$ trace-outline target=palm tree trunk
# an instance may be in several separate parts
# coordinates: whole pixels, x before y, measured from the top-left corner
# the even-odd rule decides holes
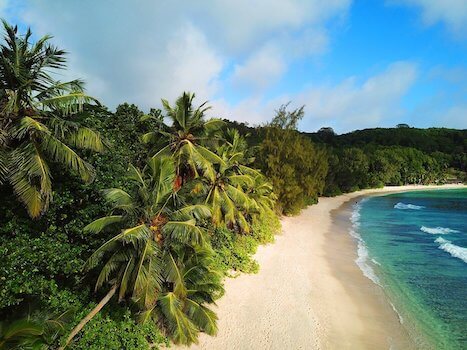
[[[68,337],[64,346],[59,348],[59,350],[64,350],[69,344],[72,340],[82,329],[106,304],[112,297],[115,293],[118,287],[118,285],[114,285],[104,297],[98,304],[87,316],[83,318],[80,322],[72,331]]]

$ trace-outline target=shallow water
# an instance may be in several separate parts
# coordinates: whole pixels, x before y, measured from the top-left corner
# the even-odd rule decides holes
[[[457,190],[417,191],[366,198],[355,205],[352,217],[353,227],[351,233],[358,241],[358,258],[356,262],[366,277],[383,287],[402,322],[420,348],[451,349],[467,349],[467,189]]]

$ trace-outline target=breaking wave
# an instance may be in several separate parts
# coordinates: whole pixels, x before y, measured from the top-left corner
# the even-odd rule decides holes
[[[395,210],[396,209],[403,210],[419,210],[425,208],[422,206],[415,205],[411,204],[407,204],[400,202],[398,202],[398,203],[394,205]]]
[[[448,228],[442,227],[438,227],[432,228],[424,226],[423,226],[419,229],[422,231],[431,234],[442,234],[459,233],[460,231]]]
[[[364,241],[357,231],[357,230],[360,225],[359,218],[360,220],[360,215],[361,203],[366,200],[364,199],[353,206],[354,210],[353,211],[350,219],[352,223],[352,228],[349,233],[357,240],[358,249],[357,250],[358,256],[355,261],[363,273],[365,277],[369,278],[372,281],[376,284],[381,285],[379,279],[370,264],[369,252]]]
[[[440,244],[438,249],[441,249],[447,252],[452,256],[460,259],[466,263],[467,263],[467,248],[462,247],[452,244],[452,242],[448,240],[438,237],[435,241],[435,242]]]

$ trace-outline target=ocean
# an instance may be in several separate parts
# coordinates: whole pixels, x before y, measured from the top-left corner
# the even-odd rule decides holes
[[[467,349],[467,189],[455,190],[416,191],[364,198],[353,206],[351,234],[358,240],[358,257],[356,262],[366,277],[382,287],[401,322],[420,349]]]

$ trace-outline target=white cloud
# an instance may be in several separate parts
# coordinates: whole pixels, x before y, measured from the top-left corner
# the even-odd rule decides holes
[[[240,65],[236,65],[231,79],[236,86],[237,84],[240,88],[249,87],[259,90],[263,90],[279,79],[286,70],[286,64],[282,55],[276,47],[270,45],[257,50],[254,54],[248,58],[244,64]]]
[[[55,35],[54,43],[70,52],[70,71],[65,73],[64,78],[81,77],[87,81],[88,92],[96,96],[111,107],[124,101],[136,103],[143,108],[158,105],[161,97],[172,99],[184,90],[193,90],[204,99],[214,99],[221,94],[228,95],[235,94],[244,90],[262,94],[281,78],[295,58],[321,53],[327,48],[329,37],[326,28],[328,20],[345,18],[352,0],[329,0],[324,3],[319,0],[257,0],[254,4],[246,0],[208,0],[201,2],[141,0],[135,3],[123,0],[104,1],[84,0],[77,2],[65,1],[19,0],[8,4],[17,12],[15,17],[32,26],[34,33],[41,35],[48,33]]]
[[[257,97],[244,100],[234,106],[230,106],[224,101],[215,101],[216,110],[220,111],[227,117],[235,115],[236,119],[254,124],[264,123],[272,119],[275,110],[282,104],[292,101],[291,109],[305,104],[305,117],[301,124],[302,130],[313,131],[323,126],[333,126],[337,132],[345,132],[357,128],[376,127],[402,116],[405,112],[401,105],[402,99],[417,80],[417,68],[415,64],[410,62],[395,62],[387,67],[384,71],[365,79],[350,77],[335,85],[326,85],[314,86],[300,93],[292,95],[285,95],[265,101]]]
[[[422,12],[422,18],[425,24],[432,25],[438,22],[444,22],[450,29],[452,31],[458,35],[465,35],[465,31],[467,28],[467,0],[390,0],[390,3],[407,4],[405,5],[414,6],[420,8]]]
[[[147,62],[143,59],[138,63],[141,70],[141,76],[144,76],[145,72],[151,72],[153,78],[146,81],[142,80],[141,90],[138,94],[138,103],[144,105],[146,101],[157,101],[162,97],[172,100],[179,96],[182,91],[192,91],[202,100],[210,99],[219,88],[219,75],[223,67],[223,60],[219,54],[209,46],[205,37],[197,28],[190,24],[180,28],[160,51],[156,58]]]
[[[306,111],[309,117],[304,123],[308,128],[317,129],[325,124],[330,125],[338,129],[349,130],[354,128],[373,127],[380,125],[388,119],[398,118],[403,112],[401,101],[415,81],[417,76],[417,70],[415,64],[408,62],[397,62],[392,64],[384,71],[361,82],[355,77],[351,77],[336,86],[315,87],[297,96],[296,102],[307,106]]]
[[[332,18],[346,15],[352,0],[328,0],[324,2],[320,0],[257,0],[253,2],[249,0],[210,0],[208,6],[199,6],[199,2],[195,3],[198,8],[198,13],[205,18],[207,14],[209,18],[206,22],[206,27],[219,34],[222,40],[226,41],[226,47],[232,50],[250,51],[256,48],[258,44],[268,40],[273,36],[281,36],[285,33],[299,32],[306,28],[321,28],[326,21]]]

